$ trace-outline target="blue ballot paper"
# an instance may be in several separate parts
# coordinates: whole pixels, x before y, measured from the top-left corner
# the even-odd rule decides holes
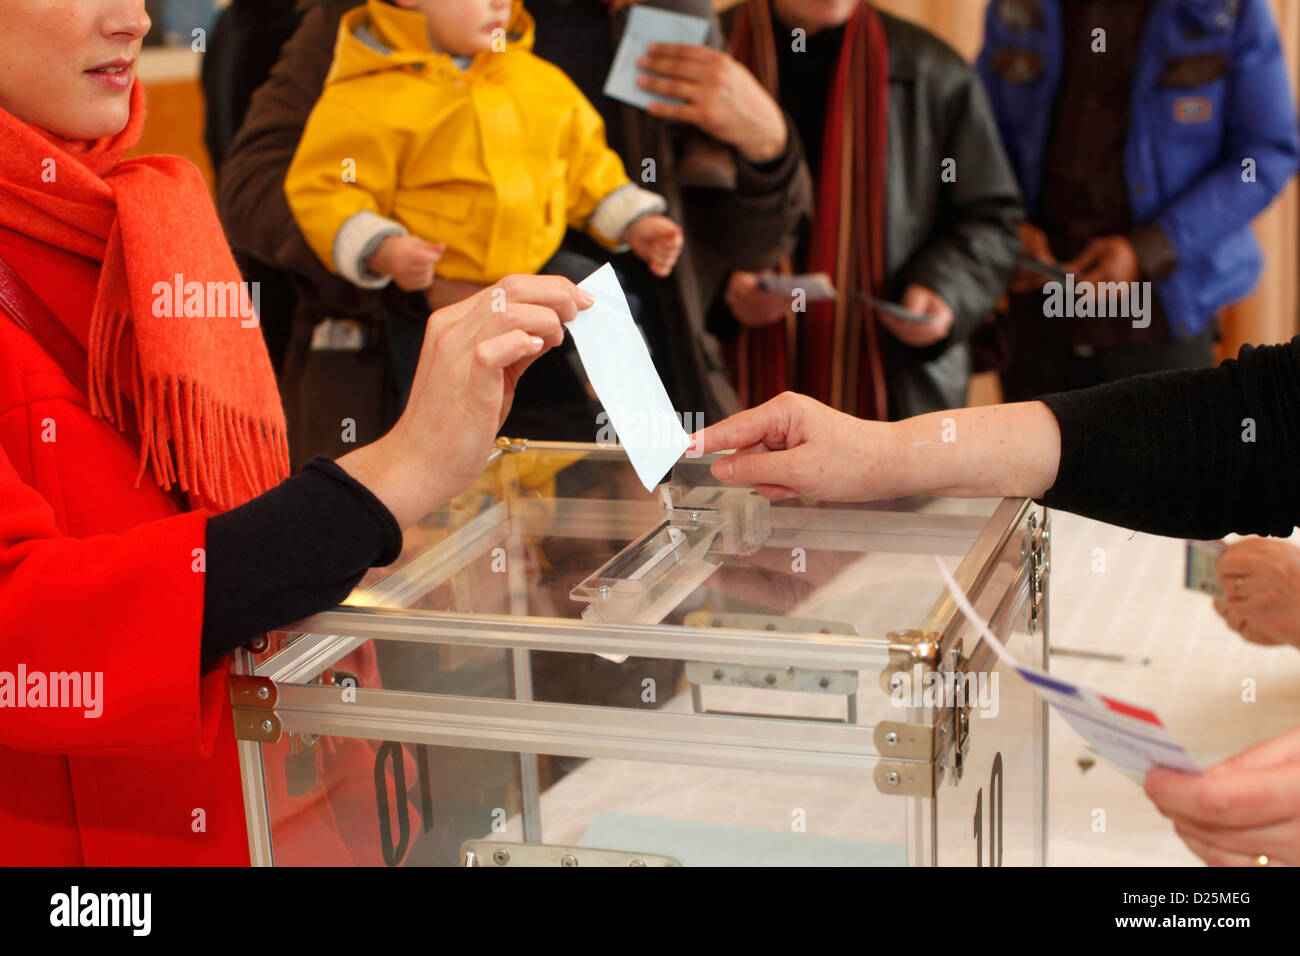
[[[635,323],[612,266],[607,263],[578,285],[594,297],[596,303],[565,325],[573,338],[584,370],[645,489],[652,492],[691,444],[654,365],[641,332]]]
[[[676,103],[681,101],[642,90],[636,83],[641,71],[636,60],[646,53],[648,45],[654,42],[693,45],[703,45],[710,29],[709,21],[703,18],[637,5],[630,10],[625,29],[603,91],[605,95],[643,109],[652,101]]]

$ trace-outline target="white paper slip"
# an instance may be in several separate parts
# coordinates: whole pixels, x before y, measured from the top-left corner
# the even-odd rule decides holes
[[[619,47],[616,52],[603,91],[606,95],[643,109],[653,101],[679,104],[680,100],[648,92],[637,85],[637,79],[642,73],[636,61],[647,52],[648,45],[653,42],[692,45],[704,45],[710,26],[708,19],[638,5],[631,8]]]
[[[935,560],[953,598],[969,622],[977,629],[999,658],[1019,673],[1031,686],[1090,746],[1098,755],[1110,761],[1139,782],[1152,767],[1160,766],[1191,773],[1202,772],[1191,755],[1150,708],[1093,690],[1038,669],[1020,665],[978,615],[940,558],[936,555]]]
[[[691,444],[649,354],[644,338],[634,321],[612,266],[607,263],[578,285],[595,297],[596,303],[567,324],[586,373],[642,484],[651,492]]]
[[[837,292],[829,276],[825,273],[814,273],[797,275],[761,275],[757,283],[761,289],[783,296],[793,296],[801,290],[808,301],[829,301],[837,299]]]

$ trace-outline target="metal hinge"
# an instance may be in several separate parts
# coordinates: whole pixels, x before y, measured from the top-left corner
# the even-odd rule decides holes
[[[233,710],[234,731],[237,739],[264,742],[277,742],[281,735],[281,722],[274,710],[278,696],[275,684],[267,678],[232,674],[229,678],[230,693]]]
[[[1031,513],[1028,518],[1027,527],[1022,545],[1022,555],[1029,563],[1029,612],[1028,633],[1033,634],[1038,631],[1045,606],[1050,568],[1050,515],[1045,511],[1041,527],[1036,514]]]
[[[881,673],[880,686],[892,695],[910,690],[921,702],[934,693],[930,681],[942,695],[939,699],[919,705],[932,707],[934,723],[922,724],[882,721],[874,729],[875,748],[884,759],[876,766],[875,781],[882,793],[929,797],[950,769],[950,781],[957,786],[964,771],[965,756],[969,746],[970,693],[957,694],[956,680],[964,680],[966,662],[960,641],[944,651],[937,633],[912,630],[890,634],[890,663]]]

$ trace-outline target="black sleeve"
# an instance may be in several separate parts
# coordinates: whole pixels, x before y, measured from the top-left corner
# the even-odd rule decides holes
[[[1243,349],[1237,359],[1225,361],[1219,368],[1160,373],[1042,398],[1059,421],[1062,445],[1057,481],[1044,497],[1044,504],[1145,532],[1209,540],[1230,533],[1288,536],[1300,522],[1300,335],[1285,345]]]
[[[391,513],[372,493],[328,458],[315,458],[297,474],[245,504],[210,519],[207,525],[205,596],[201,644],[204,666],[264,633],[329,608],[343,601],[370,567],[391,564],[401,552],[402,533]]]

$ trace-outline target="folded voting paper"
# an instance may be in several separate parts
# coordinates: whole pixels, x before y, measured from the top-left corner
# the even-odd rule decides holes
[[[710,25],[707,19],[638,5],[631,8],[620,44],[615,54],[603,92],[608,96],[643,109],[652,101],[679,103],[676,99],[648,92],[637,85],[637,79],[641,72],[636,60],[646,53],[648,45],[653,42],[690,45],[703,45],[707,37]]]
[[[607,263],[578,285],[596,298],[595,304],[566,325],[573,338],[586,373],[641,482],[649,492],[655,488],[691,444],[655,367],[641,333],[636,325],[612,267]]]
[[[1019,665],[978,615],[940,558],[936,555],[935,560],[954,600],[970,623],[977,629],[998,657],[1021,676],[1075,730],[1087,741],[1093,750],[1139,782],[1152,767],[1159,766],[1190,773],[1202,772],[1193,758],[1150,708],[1098,692],[1038,669]]]

